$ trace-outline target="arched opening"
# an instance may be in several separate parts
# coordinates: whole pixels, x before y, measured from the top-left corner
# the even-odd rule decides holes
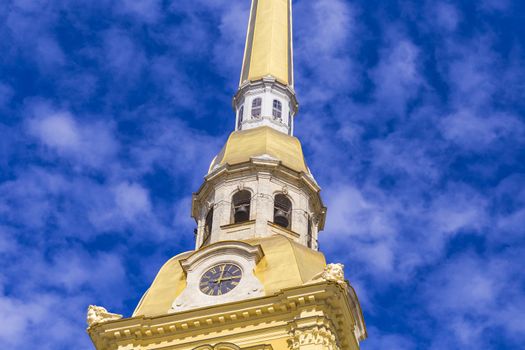
[[[240,130],[242,125],[243,119],[244,109],[244,105],[240,107],[238,115],[238,122],[237,129]]]
[[[261,116],[262,108],[262,98],[258,97],[259,98],[255,98],[252,102],[251,116],[255,118],[257,118]]]
[[[273,100],[273,108],[272,112],[274,120],[275,119],[282,120],[282,104],[281,102],[277,100]]]
[[[240,223],[251,220],[250,219],[251,193],[248,190],[243,190],[234,194],[232,199],[233,219],[233,223]]]
[[[283,227],[289,229],[291,224],[291,214],[292,204],[289,198],[282,194],[277,194],[274,199],[274,218],[273,222],[278,225]]]
[[[307,237],[307,246],[310,248],[312,248],[313,242],[312,221],[313,220],[309,217],[308,216],[308,220]]]
[[[208,212],[206,216],[204,229],[202,246],[209,244],[211,239],[211,235],[213,223],[213,208],[211,208]]]
[[[214,346],[210,345],[205,345],[192,349],[195,350],[241,350],[241,348],[233,344],[229,343],[219,343]]]

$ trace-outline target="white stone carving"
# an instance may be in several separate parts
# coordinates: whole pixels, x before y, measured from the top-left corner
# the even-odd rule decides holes
[[[292,327],[292,337],[290,341],[290,348],[293,350],[309,349],[330,350],[340,350],[335,333],[332,331],[331,327],[324,324],[321,324],[303,328]]]
[[[335,263],[337,264],[328,264],[325,268],[322,274],[322,278],[328,281],[332,281],[343,284],[347,284],[346,283],[344,276],[344,265],[339,263]]]
[[[331,281],[346,286],[347,283],[344,277],[344,265],[339,263],[333,264],[327,264],[323,271],[313,277],[311,281],[317,281],[321,279],[327,281]]]
[[[122,319],[123,315],[108,312],[105,308],[99,306],[89,305],[87,313],[87,323],[89,327],[98,324],[104,323],[110,321]]]

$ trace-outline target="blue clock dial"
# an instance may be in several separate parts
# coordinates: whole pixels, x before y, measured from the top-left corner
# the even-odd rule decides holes
[[[225,263],[214,266],[205,272],[200,279],[199,288],[202,293],[212,296],[217,296],[225,294],[234,289],[239,283],[242,277],[242,270],[237,265],[229,263]]]

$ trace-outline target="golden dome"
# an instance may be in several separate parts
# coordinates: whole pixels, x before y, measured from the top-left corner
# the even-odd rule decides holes
[[[315,276],[324,270],[326,262],[323,254],[308,248],[283,236],[277,235],[270,237],[246,240],[245,242],[251,245],[260,245],[265,254],[256,266],[254,273],[264,287],[265,295],[271,295],[287,288],[300,286],[308,282]],[[173,302],[182,292],[186,286],[186,277],[179,261],[189,257],[195,251],[189,251],[176,256],[166,262],[157,275],[151,286],[145,294],[134,312],[133,316],[143,315],[148,317],[168,314]]]
[[[209,173],[218,166],[226,164],[233,165],[248,162],[254,157],[270,157],[280,160],[281,164],[295,171],[309,173],[308,169],[305,162],[300,141],[296,137],[290,136],[269,127],[265,126],[241,131],[236,131],[231,134],[222,150],[212,162],[209,169]]]

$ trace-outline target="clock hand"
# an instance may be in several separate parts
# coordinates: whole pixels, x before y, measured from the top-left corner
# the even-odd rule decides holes
[[[224,275],[225,265],[223,265],[221,269],[221,273],[217,283],[221,283],[223,275]]]
[[[231,280],[233,279],[240,278],[240,276],[233,276],[229,277],[226,277],[221,279],[221,281]]]

